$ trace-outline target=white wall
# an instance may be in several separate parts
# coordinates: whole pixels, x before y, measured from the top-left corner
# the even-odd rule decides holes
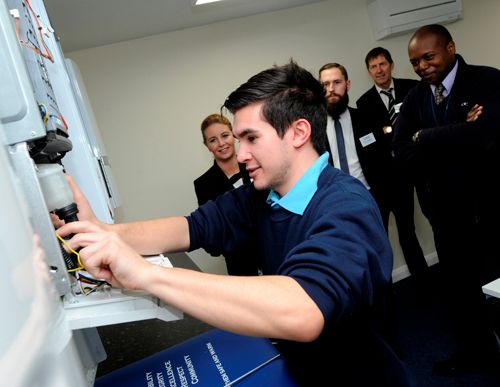
[[[366,8],[366,0],[329,1],[250,17],[65,54],[76,61],[82,73],[111,162],[123,204],[118,213],[119,222],[169,215],[185,215],[197,207],[192,181],[211,165],[211,156],[202,144],[199,124],[206,115],[218,111],[227,95],[252,75],[275,64],[284,64],[291,57],[315,75],[323,63],[335,61],[346,65],[352,82],[351,105],[371,84],[364,65],[364,56],[371,48],[380,45],[390,49],[396,64],[395,76],[416,78],[407,59],[407,44],[411,33],[381,41],[373,40]],[[497,48],[500,36],[497,20],[500,13],[500,2],[496,0],[463,0],[464,20],[448,25],[459,51],[469,62],[500,67],[500,52]],[[434,252],[431,229],[417,208],[417,229],[425,254]],[[204,271],[221,272],[225,269],[221,259],[212,258],[201,252],[189,253]],[[392,226],[390,234],[395,254],[395,268],[401,269],[404,261]]]

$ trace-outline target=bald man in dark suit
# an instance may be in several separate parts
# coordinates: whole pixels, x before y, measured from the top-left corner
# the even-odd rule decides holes
[[[393,145],[396,158],[414,178],[427,198],[427,215],[433,229],[436,248],[443,274],[444,289],[450,292],[448,299],[452,310],[457,349],[451,357],[435,364],[434,373],[451,376],[463,372],[477,371],[486,368],[498,372],[500,361],[498,341],[490,315],[492,306],[482,293],[481,286],[500,277],[500,250],[498,246],[500,231],[500,191],[498,181],[498,167],[500,163],[499,137],[500,117],[500,71],[495,68],[468,64],[456,51],[455,43],[445,26],[434,24],[419,28],[411,37],[408,47],[409,58],[415,72],[422,80],[410,91],[401,110],[394,133]]]

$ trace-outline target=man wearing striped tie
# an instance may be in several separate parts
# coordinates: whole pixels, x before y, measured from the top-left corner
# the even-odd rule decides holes
[[[418,81],[411,79],[392,78],[394,64],[390,52],[382,47],[376,47],[369,51],[365,58],[365,63],[369,74],[375,84],[359,98],[356,103],[358,110],[365,119],[378,143],[379,148],[376,173],[371,176],[370,183],[373,187],[373,192],[380,210],[386,230],[388,230],[389,216],[392,211],[396,223],[400,245],[413,281],[421,293],[425,291],[427,283],[426,279],[428,268],[420,245],[415,232],[414,217],[414,186],[410,178],[403,173],[394,159],[391,146],[394,126],[398,117],[399,109],[408,91],[416,85]]]

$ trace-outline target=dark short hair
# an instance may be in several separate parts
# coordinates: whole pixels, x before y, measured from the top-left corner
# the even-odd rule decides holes
[[[253,76],[229,95],[223,105],[228,110],[233,114],[242,108],[257,102],[263,102],[262,113],[264,120],[274,127],[281,139],[292,123],[298,119],[304,118],[311,124],[311,141],[314,148],[320,155],[326,150],[326,122],[327,118],[326,103],[323,88],[310,72],[301,67],[292,60],[287,64],[280,66],[274,66]]]
[[[393,61],[392,56],[388,50],[382,47],[375,47],[366,54],[365,61],[366,67],[368,70],[369,66],[369,62],[373,59],[377,58],[378,56],[383,55],[390,65],[391,63],[392,65]]]
[[[347,82],[348,78],[349,80],[348,75],[346,68],[342,65],[338,63],[327,63],[320,68],[318,72],[319,77],[321,76],[321,72],[332,68],[338,68],[344,77]]]
[[[447,28],[439,24],[429,24],[431,25],[426,25],[419,28],[411,37],[409,42],[411,42],[414,38],[423,36],[428,35],[434,35],[439,37],[442,45],[445,46],[449,44],[453,39],[450,33]]]
[[[222,124],[228,126],[229,130],[232,131],[232,127],[231,123],[228,118],[220,114],[216,113],[215,113],[208,116],[202,121],[201,126],[201,130],[203,138],[203,142],[206,143],[206,141],[204,133],[207,128],[211,125],[217,123]]]

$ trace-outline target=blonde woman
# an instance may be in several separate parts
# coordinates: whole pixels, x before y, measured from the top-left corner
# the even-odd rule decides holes
[[[238,164],[235,146],[235,139],[232,132],[232,126],[229,120],[225,117],[219,114],[211,114],[202,121],[201,128],[204,143],[207,148],[214,156],[214,163],[206,172],[194,181],[194,185],[198,203],[201,206],[210,200],[214,200],[219,196],[226,192],[245,184],[252,183],[248,174],[245,168],[245,164]],[[250,254],[255,254],[250,251],[247,251],[232,255],[226,254],[225,258],[228,275],[256,275],[258,272],[255,263],[255,257],[246,257]]]
[[[207,148],[214,156],[214,165],[193,182],[199,206],[205,203],[209,200],[213,200],[222,194],[241,185],[251,183],[244,164],[238,164],[235,146],[235,139],[232,133],[232,126],[227,118],[219,114],[211,114],[202,121],[201,128],[204,143]]]

